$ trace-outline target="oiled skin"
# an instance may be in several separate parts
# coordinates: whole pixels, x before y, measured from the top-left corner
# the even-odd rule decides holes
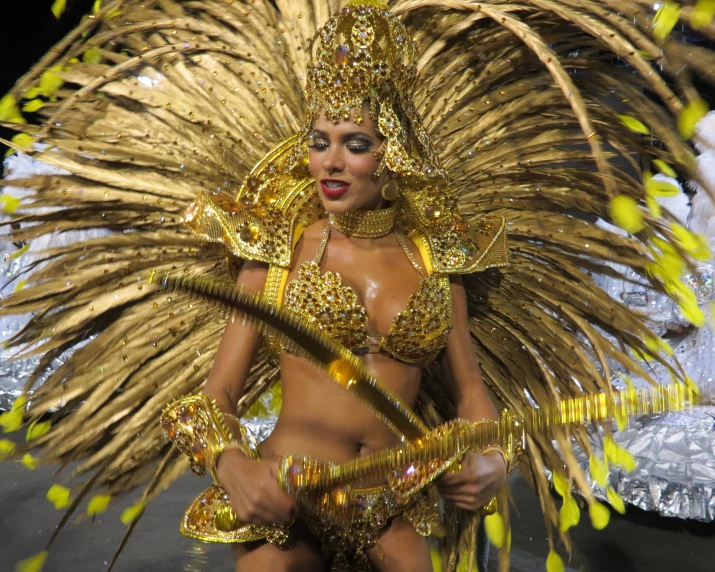
[[[286,453],[305,454],[324,461],[341,462],[395,445],[399,439],[364,406],[336,385],[331,379],[304,360],[283,351],[280,362],[283,387],[283,405],[273,433],[261,446],[262,461],[249,460],[234,448],[222,453],[217,464],[218,481],[227,491],[234,510],[242,521],[258,524],[288,524],[298,514],[293,500],[276,484],[277,459]],[[332,214],[385,208],[381,192],[391,175],[386,170],[376,178],[381,137],[363,105],[363,121],[356,125],[352,117],[334,125],[321,116],[314,126],[310,155],[310,170],[326,210]],[[369,316],[368,331],[378,339],[389,332],[394,317],[406,308],[409,297],[419,289],[420,277],[392,232],[375,239],[351,237],[333,228],[320,269],[340,273],[343,284],[352,287]],[[496,411],[486,393],[471,345],[464,290],[460,277],[451,277],[452,330],[440,361],[459,416],[474,421],[496,418]],[[256,330],[237,319],[228,324],[205,389],[226,413],[234,411],[261,340]],[[322,561],[318,541],[299,518],[291,530],[291,548],[282,550],[267,542],[233,547],[237,571],[276,570],[321,570],[330,564]],[[505,463],[499,452],[481,456],[469,452],[462,461],[463,470],[443,477],[437,485],[443,499],[467,510],[475,510],[489,502],[505,480]],[[369,552],[375,570],[427,572],[432,570],[427,541],[398,517],[383,532],[379,545]],[[402,363],[385,354],[370,354],[361,358],[385,385],[412,407],[418,394],[422,370],[420,366]],[[289,280],[296,278],[301,263],[314,259],[327,221],[321,221],[306,229],[295,249]],[[260,292],[266,282],[267,266],[248,260],[239,275],[238,288]],[[326,180],[349,189],[336,198],[325,192]],[[416,259],[425,267],[415,247],[411,249]]]

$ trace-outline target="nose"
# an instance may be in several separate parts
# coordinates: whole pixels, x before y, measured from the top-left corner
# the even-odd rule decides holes
[[[342,172],[345,167],[344,159],[342,150],[339,145],[330,145],[328,149],[325,152],[323,166],[326,173],[333,175]]]

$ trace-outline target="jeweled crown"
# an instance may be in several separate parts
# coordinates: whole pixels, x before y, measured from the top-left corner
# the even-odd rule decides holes
[[[417,54],[414,42],[401,22],[381,3],[354,2],[349,4],[333,16],[313,39],[311,46],[313,56],[308,68],[308,78],[307,93],[309,106],[324,109],[327,118],[334,122],[350,117],[352,110],[360,109],[364,100],[386,103],[400,100],[402,94],[410,93],[416,81],[417,71]],[[359,123],[361,118],[358,114],[355,119]]]

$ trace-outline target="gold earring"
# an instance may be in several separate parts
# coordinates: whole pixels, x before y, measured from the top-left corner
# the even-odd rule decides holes
[[[391,202],[395,200],[398,196],[399,192],[399,188],[394,178],[391,178],[387,184],[382,187],[381,193],[384,200]]]

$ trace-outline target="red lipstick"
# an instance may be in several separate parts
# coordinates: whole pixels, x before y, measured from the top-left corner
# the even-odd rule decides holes
[[[322,191],[326,198],[330,200],[338,200],[349,188],[350,184],[344,181],[336,179],[322,179],[320,182]]]

